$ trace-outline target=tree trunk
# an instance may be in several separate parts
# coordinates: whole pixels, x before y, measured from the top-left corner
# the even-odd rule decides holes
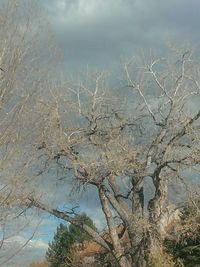
[[[125,255],[125,250],[118,235],[117,228],[117,227],[114,222],[114,219],[109,206],[109,202],[105,194],[103,187],[100,187],[99,191],[99,195],[103,212],[104,212],[107,221],[108,229],[109,233],[113,247],[113,252],[116,258],[117,264],[118,262],[119,267],[132,267],[132,263],[130,261],[130,257],[126,256]]]
[[[143,239],[143,220],[144,202],[143,185],[144,187],[143,179],[141,179],[137,177],[133,177],[132,180],[132,189],[133,187],[132,194],[132,218],[129,219],[129,223],[127,228],[130,240],[131,246],[131,253],[132,261],[134,262],[133,266],[136,267],[143,267],[144,265],[144,254],[142,248],[141,243]]]
[[[132,211],[134,215],[138,218],[143,218],[144,204],[144,195],[143,191],[144,183],[143,178],[132,178],[133,195],[132,196]]]
[[[151,261],[152,257],[157,257],[155,256],[159,254],[162,255],[163,253],[163,240],[164,238],[161,231],[161,223],[162,215],[164,211],[164,204],[166,200],[167,190],[167,181],[163,179],[158,174],[154,179],[153,181],[155,186],[155,193],[154,198],[150,200],[148,204],[149,218],[149,227],[144,240],[145,248],[144,247],[145,253],[145,259],[147,263],[147,266],[150,261]]]

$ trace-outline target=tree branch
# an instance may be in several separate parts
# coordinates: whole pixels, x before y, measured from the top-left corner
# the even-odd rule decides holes
[[[29,197],[28,200],[30,201],[29,205],[40,209],[47,212],[52,215],[56,217],[66,221],[81,228],[89,234],[94,240],[97,243],[110,252],[110,248],[103,238],[100,236],[98,232],[97,232],[89,226],[83,223],[81,223],[76,220],[65,212],[60,211],[52,208],[47,205],[40,202],[31,197]]]

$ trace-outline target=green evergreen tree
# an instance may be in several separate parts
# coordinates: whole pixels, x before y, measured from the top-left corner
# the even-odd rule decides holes
[[[69,229],[69,231],[72,236],[74,243],[83,243],[84,241],[91,240],[91,237],[84,231],[81,228],[74,225],[70,224]],[[97,230],[95,225],[91,218],[89,217],[84,213],[80,214],[82,215],[77,215],[75,219],[80,223],[82,223],[86,224],[91,227],[93,228],[91,229]]]
[[[70,263],[70,259],[69,255],[70,249],[73,243],[73,239],[66,225],[60,224],[57,228],[57,230],[55,234],[54,233],[54,238],[52,242],[49,245],[48,252],[47,250],[46,257],[47,261],[49,262],[51,267],[62,267],[65,262]]]
[[[87,240],[91,240],[91,238],[84,230],[77,226],[71,224],[68,226],[61,223],[57,228],[56,232],[54,235],[53,242],[49,243],[49,247],[46,254],[46,258],[50,265],[50,267],[61,267],[70,266],[71,261],[71,257],[70,255],[72,246],[76,243],[82,243]],[[84,223],[90,226],[94,229],[96,230],[96,228],[91,218],[90,218],[84,213],[80,215],[78,215],[74,218],[80,223]]]

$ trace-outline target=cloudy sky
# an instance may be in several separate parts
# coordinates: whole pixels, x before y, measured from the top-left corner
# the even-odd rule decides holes
[[[196,47],[199,46],[200,39],[199,34],[199,22],[200,2],[197,0],[133,0],[42,0],[44,5],[54,32],[57,42],[64,54],[64,64],[68,72],[73,70],[82,69],[88,65],[92,68],[108,68],[114,64],[118,64],[122,57],[132,56],[144,50],[148,51],[152,49],[156,51],[162,51],[168,43],[180,44],[189,42]]]
[[[199,48],[200,42],[199,26],[200,24],[200,0],[102,0],[40,0],[39,2],[46,12],[56,43],[63,54],[62,67],[66,74],[70,75],[83,70],[88,66],[92,69],[100,69],[104,68],[108,69],[114,67],[125,57],[131,57],[143,51],[147,52],[151,49],[159,53],[165,50],[166,45],[170,43],[180,45],[189,43],[193,46]],[[52,239],[53,232],[59,222],[46,215],[43,222],[39,228],[39,232],[28,245],[25,249],[9,262],[9,266],[13,266],[16,262],[21,266],[27,266],[34,259],[39,259],[44,256],[48,241]],[[96,198],[92,195],[89,201],[86,195],[82,202],[82,207],[89,215],[93,215],[99,209],[97,203],[90,200]],[[28,230],[25,235],[21,233],[7,241],[15,248],[24,243],[28,236]],[[101,217],[97,217],[96,224],[101,225]]]

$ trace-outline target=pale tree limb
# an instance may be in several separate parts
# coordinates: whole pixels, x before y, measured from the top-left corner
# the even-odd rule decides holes
[[[66,213],[53,208],[36,200],[32,198],[29,198],[29,202],[30,201],[28,205],[34,207],[39,208],[39,209],[47,212],[58,218],[62,219],[68,222],[81,228],[87,232],[95,241],[96,242],[108,251],[111,251],[110,248],[103,238],[99,235],[100,234],[86,224],[82,223],[79,222],[72,217]]]

